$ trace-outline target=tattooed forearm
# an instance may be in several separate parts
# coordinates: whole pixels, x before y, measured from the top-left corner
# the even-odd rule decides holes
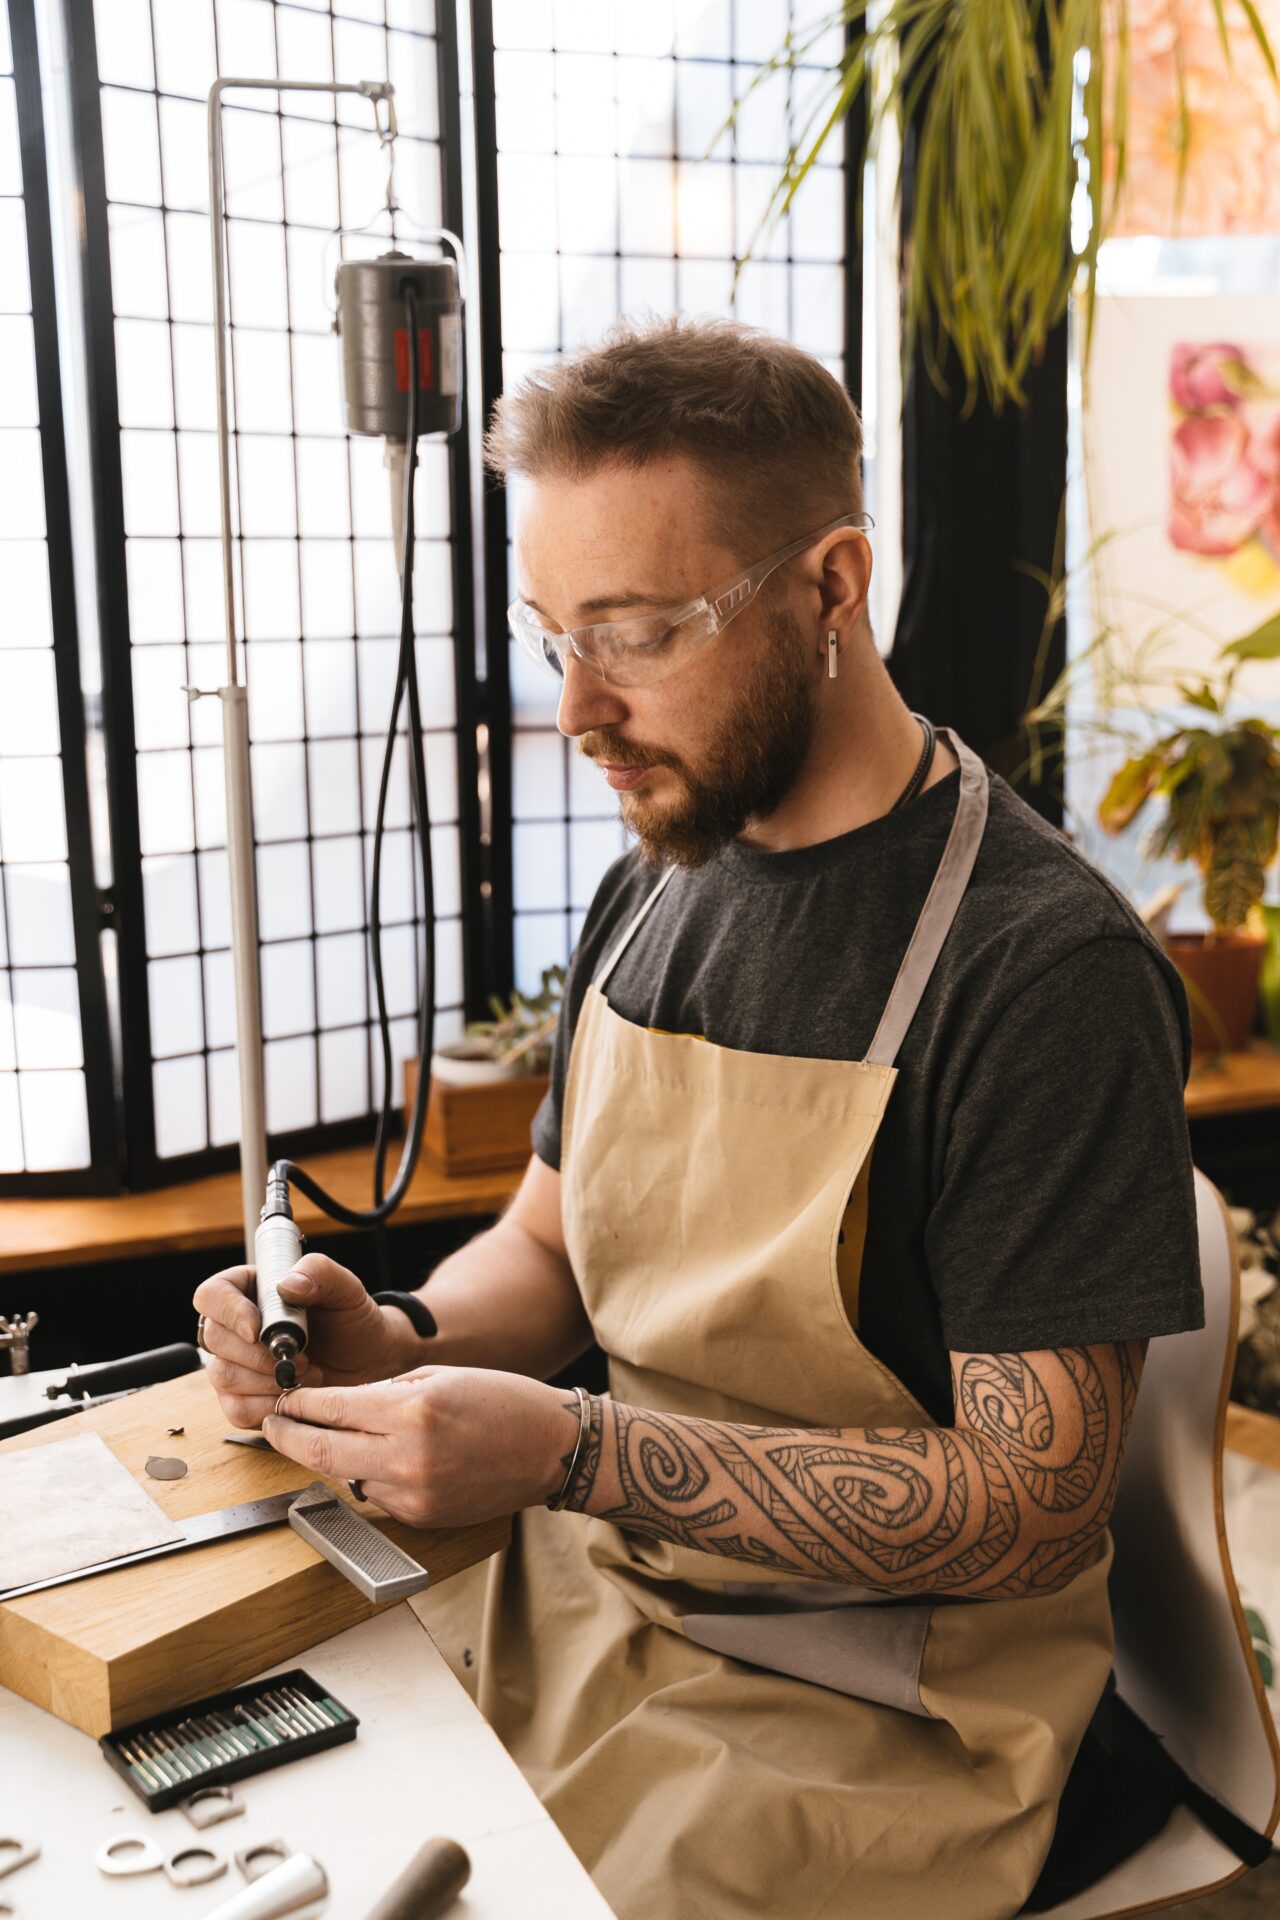
[[[1136,1342],[1057,1351],[952,1356],[956,1414],[953,1428],[813,1430],[749,1426],[660,1413],[593,1397],[590,1428],[567,1505],[639,1532],[735,1560],[902,1594],[933,1592],[993,1598],[1057,1591],[1090,1561],[1113,1503],[1146,1343]]]

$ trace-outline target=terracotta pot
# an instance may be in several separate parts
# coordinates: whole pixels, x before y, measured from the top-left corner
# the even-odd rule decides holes
[[[1164,947],[1185,981],[1190,1007],[1194,1050],[1212,1053],[1246,1048],[1257,1014],[1259,977],[1266,943],[1261,937],[1237,931],[1216,931],[1213,935],[1184,933],[1166,936]]]

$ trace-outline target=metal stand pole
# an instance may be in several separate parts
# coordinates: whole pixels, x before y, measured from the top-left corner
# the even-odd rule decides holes
[[[217,78],[208,94],[208,143],[222,552],[228,683],[218,691],[222,707],[233,967],[235,987],[241,1128],[240,1133],[242,1204],[246,1260],[250,1260],[268,1172],[259,973],[259,951],[246,686],[240,679],[236,619],[228,402],[224,180],[221,111],[223,93],[238,88],[362,95],[372,103],[376,127],[384,139],[395,132],[392,84],[373,80],[347,83],[228,77]],[[388,124],[384,131],[378,112],[378,101],[387,102]]]

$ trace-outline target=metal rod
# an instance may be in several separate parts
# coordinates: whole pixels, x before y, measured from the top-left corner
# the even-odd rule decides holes
[[[221,109],[224,93],[236,89],[357,94],[370,100],[377,131],[384,140],[395,138],[394,86],[384,81],[335,82],[276,78],[219,76],[208,94],[208,160],[214,308],[214,336],[227,682],[221,690],[231,915],[231,940],[235,989],[240,1100],[240,1159],[245,1256],[250,1261],[267,1168],[267,1156],[258,937],[247,705],[239,674],[235,598],[234,539],[232,521],[228,393],[224,173]],[[379,113],[379,102],[387,104],[385,129]]]

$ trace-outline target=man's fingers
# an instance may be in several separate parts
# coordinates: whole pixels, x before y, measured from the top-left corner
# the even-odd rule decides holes
[[[193,1297],[194,1306],[208,1321],[225,1328],[249,1343],[256,1341],[261,1323],[256,1304],[245,1296],[253,1290],[255,1275],[254,1268],[242,1266],[220,1272],[199,1284]]]
[[[268,1355],[268,1368],[264,1370],[242,1366],[220,1358],[214,1358],[207,1366],[207,1374],[221,1400],[231,1396],[247,1396],[263,1399],[268,1410],[273,1410],[278,1396],[271,1377],[271,1363]],[[318,1387],[325,1378],[319,1369],[310,1365],[300,1355],[298,1365],[309,1385]]]
[[[355,1274],[323,1254],[310,1253],[303,1256],[289,1274],[280,1279],[279,1286],[282,1297],[293,1303],[319,1306],[336,1310],[357,1308],[367,1311],[373,1304],[363,1283]]]
[[[272,1375],[274,1371],[274,1360],[268,1349],[259,1340],[245,1341],[239,1334],[229,1331],[217,1322],[206,1321],[205,1342],[207,1351],[218,1359],[239,1367],[251,1370],[260,1375]]]
[[[385,1476],[391,1468],[391,1446],[382,1436],[307,1425],[296,1418],[272,1415],[262,1421],[262,1432],[276,1450],[328,1479],[346,1479]]]
[[[388,1381],[347,1388],[332,1387],[316,1390],[311,1382],[291,1393],[284,1409],[290,1420],[312,1423],[320,1427],[356,1431],[366,1434],[403,1434],[405,1409],[419,1400],[419,1396],[405,1393],[406,1383]]]

